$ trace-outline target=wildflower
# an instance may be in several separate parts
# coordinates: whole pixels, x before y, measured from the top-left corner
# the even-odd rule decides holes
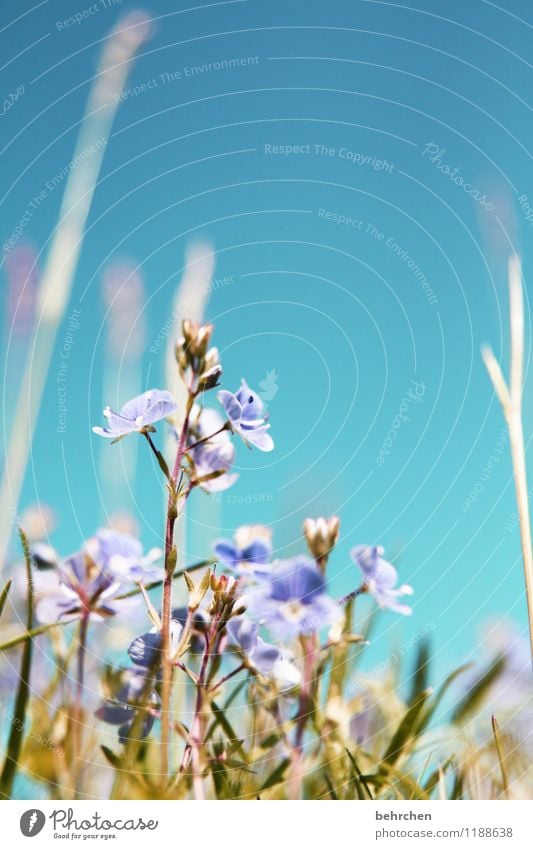
[[[258,635],[259,629],[258,625],[245,616],[235,616],[228,622],[226,628],[229,645],[238,648],[248,668],[266,677],[270,677],[275,679],[284,686],[293,686],[299,683],[301,677],[298,669],[283,653],[279,648],[266,642]]]
[[[382,558],[384,550],[381,546],[360,545],[353,548],[349,554],[363,572],[364,578],[363,591],[370,593],[377,602],[380,607],[385,608],[407,615],[412,614],[412,609],[398,600],[401,596],[413,594],[413,588],[406,584],[396,587],[398,576],[394,566]]]
[[[124,671],[125,682],[114,699],[106,699],[103,704],[95,713],[99,719],[109,724],[119,726],[118,732],[120,742],[125,743],[129,736],[143,692],[147,686],[147,679],[146,670],[142,667],[136,667]],[[148,699],[148,707],[145,711],[141,728],[139,730],[141,738],[147,737],[153,726],[157,711],[160,705],[160,700],[156,691],[152,690]]]
[[[163,569],[155,564],[162,558],[162,551],[158,548],[151,549],[147,555],[143,555],[143,548],[141,542],[132,535],[105,528],[97,531],[95,535],[85,542],[84,548],[106,573],[112,574],[115,580],[122,582],[143,582],[157,580],[163,577]]]
[[[333,517],[327,520],[325,518],[311,519],[306,519],[303,526],[304,535],[310,552],[317,562],[325,560],[338,540],[339,534],[339,521],[338,517]]]
[[[93,431],[99,435],[116,441],[133,432],[154,431],[153,424],[171,415],[178,409],[169,392],[165,390],[151,389],[127,402],[121,409],[119,413],[114,412],[110,407],[106,407],[103,412],[104,417],[108,420],[108,427],[93,427]]]
[[[206,441],[190,449],[189,453],[194,465],[194,478],[203,489],[208,492],[219,492],[228,489],[238,479],[238,474],[229,471],[234,462],[236,453],[235,447],[227,430],[222,430],[224,422],[221,416],[214,410],[204,408],[199,415],[192,431],[194,443],[211,437]]]
[[[135,638],[131,643],[128,649],[128,654],[135,666],[150,669],[155,669],[160,663],[161,658],[162,636],[160,630],[154,627],[150,631]],[[173,653],[177,650],[183,630],[182,625],[177,621],[173,619],[171,622],[170,630],[171,652]]]
[[[216,541],[214,545],[214,552],[217,558],[222,561],[224,565],[240,576],[249,576],[259,579],[267,577],[271,570],[269,563],[272,552],[271,534],[267,528],[257,525],[239,527],[233,540],[222,538]]]
[[[264,411],[263,403],[257,394],[251,390],[243,378],[239,391],[235,394],[225,390],[218,391],[217,398],[223,406],[228,417],[233,432],[239,435],[248,447],[254,446],[265,452],[273,451],[274,445],[272,438],[268,432],[270,426],[267,422],[267,417]]]
[[[59,565],[57,571],[58,581],[55,587],[45,594],[37,606],[37,618],[44,623],[54,622],[65,618],[75,618],[86,617],[97,622],[128,608],[136,600],[119,598],[123,590],[122,584],[111,572],[104,569],[92,558],[88,552],[80,551],[68,558]]]
[[[313,561],[302,555],[289,560],[282,561],[274,568],[269,579],[252,590],[243,599],[251,613],[259,618],[274,634],[282,639],[314,633],[323,627],[334,623],[342,617],[342,609],[332,598],[327,595],[324,577]]]

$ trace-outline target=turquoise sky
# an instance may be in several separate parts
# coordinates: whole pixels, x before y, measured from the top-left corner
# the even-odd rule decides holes
[[[357,543],[381,543],[415,591],[413,616],[407,621],[387,612],[375,634],[374,657],[385,657],[390,645],[406,645],[430,626],[440,669],[476,653],[483,621],[509,615],[524,631],[526,614],[507,435],[479,354],[485,341],[507,362],[507,259],[511,252],[521,253],[526,283],[531,274],[533,210],[530,91],[531,6],[526,2],[419,2],[419,7],[392,2],[262,2],[251,0],[191,5],[159,1],[145,6],[155,22],[153,35],[137,59],[107,147],[68,311],[60,331],[21,507],[37,501],[52,505],[59,519],[52,541],[66,554],[119,506],[134,512],[146,545],[158,544],[162,525],[160,482],[142,444],[131,496],[124,486],[122,506],[111,487],[98,487],[97,474],[114,448],[90,433],[106,401],[127,400],[130,386],[164,385],[163,351],[153,347],[168,317],[190,239],[201,236],[215,244],[217,281],[208,305],[230,390],[244,377],[267,395],[276,449],[270,456],[238,447],[239,482],[216,502],[196,492],[189,517],[186,561],[208,554],[212,538],[251,521],[271,524],[279,557],[301,551],[300,528],[305,516],[339,514],[343,533],[330,570],[336,594],[349,590],[357,580],[348,552]],[[1,117],[3,190],[1,236],[3,294],[10,237],[27,210],[32,209],[17,245],[32,244],[43,262],[57,219],[64,181],[46,187],[70,162],[103,38],[132,4],[75,2],[21,3],[2,12],[3,97],[20,92]],[[121,371],[110,363],[102,290],[102,270],[119,259],[134,263],[145,284],[139,316],[130,334],[147,348],[138,366]],[[66,428],[58,433],[57,372],[72,310],[80,310],[68,360]],[[7,430],[20,354],[6,339],[10,321],[3,323]],[[532,423],[531,380],[527,372],[525,426],[528,440]],[[31,201],[43,191],[42,203],[34,210]],[[64,23],[78,12],[83,20]]]

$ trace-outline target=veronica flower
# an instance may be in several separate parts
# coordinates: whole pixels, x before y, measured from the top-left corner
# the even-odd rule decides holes
[[[267,417],[264,411],[263,403],[258,395],[250,389],[245,380],[243,379],[239,390],[234,394],[226,390],[219,390],[217,397],[223,406],[228,417],[233,432],[239,435],[248,446],[254,446],[265,452],[273,451],[274,445],[272,438],[268,433],[270,426],[267,422]]]
[[[190,449],[189,453],[194,464],[196,480],[200,481],[200,485],[206,492],[219,492],[228,489],[238,479],[238,474],[228,472],[234,462],[236,454],[235,447],[227,430],[221,430],[224,424],[222,417],[215,410],[203,408],[193,429],[193,442],[197,442],[214,434],[209,440]]]
[[[271,570],[269,563],[272,553],[271,532],[260,524],[240,527],[235,534],[234,540],[223,538],[216,541],[214,545],[214,552],[216,556],[225,566],[233,571],[241,577],[250,576],[260,580],[268,576]]]
[[[412,614],[412,609],[398,600],[401,596],[413,594],[413,589],[407,584],[396,587],[398,576],[395,567],[390,563],[382,558],[383,548],[379,546],[360,545],[353,548],[350,553],[351,557],[363,572],[364,580],[364,590],[372,595],[380,607],[389,609],[407,615]]]
[[[162,558],[162,551],[158,548],[153,548],[144,556],[141,542],[133,536],[111,529],[105,528],[97,531],[95,535],[85,542],[84,548],[106,573],[112,574],[117,581],[124,582],[143,582],[157,580],[163,577],[164,569],[155,565]]]
[[[93,427],[93,431],[99,435],[117,440],[132,432],[141,432],[146,429],[151,430],[154,423],[172,415],[178,408],[169,392],[165,390],[151,389],[127,402],[121,409],[119,413],[114,412],[110,407],[106,407],[103,412],[104,417],[108,420],[108,426],[104,428],[100,427]]]
[[[142,667],[135,667],[129,670],[124,670],[125,682],[114,699],[107,699],[95,713],[99,719],[109,724],[118,726],[119,740],[124,744],[127,740],[134,722],[139,702],[147,683],[146,669]],[[160,705],[160,700],[156,691],[152,690],[148,702],[148,709],[145,713],[139,735],[144,738],[149,734],[154,723],[156,713]]]
[[[342,617],[342,610],[338,603],[327,595],[324,576],[318,569],[313,561],[302,555],[289,560],[280,562],[273,570],[269,580],[261,584],[249,592],[243,599],[250,612],[257,617],[278,637],[286,639],[299,635],[308,635],[336,622]]]
[[[293,686],[299,683],[301,676],[296,666],[292,664],[279,648],[266,642],[258,634],[260,627],[246,616],[238,616],[231,619],[226,626],[228,645],[238,648],[248,668],[264,676],[276,679],[284,686]]]
[[[47,592],[37,605],[37,618],[44,623],[54,622],[66,618],[75,618],[86,617],[92,620],[100,621],[130,607],[135,603],[134,599],[117,598],[123,591],[122,583],[111,572],[104,569],[86,552],[80,551],[68,558],[59,565],[57,571],[58,581],[56,587]]]
[[[160,630],[154,627],[150,631],[135,638],[130,645],[128,649],[128,654],[133,663],[138,667],[142,667],[147,669],[151,668],[156,671],[161,659],[162,637]],[[177,621],[173,619],[170,626],[171,653],[173,653],[177,650],[183,630],[182,625]]]

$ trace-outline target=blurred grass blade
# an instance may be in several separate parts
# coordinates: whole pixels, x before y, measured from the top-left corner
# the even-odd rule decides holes
[[[345,750],[351,763],[354,775],[352,780],[356,786],[358,796],[361,790],[365,790],[359,798],[364,798],[365,792],[369,800],[373,798],[373,795],[368,784],[359,767],[353,754],[352,754],[347,747]]]
[[[467,694],[459,704],[452,716],[452,723],[458,723],[462,722],[477,711],[490,689],[492,685],[500,675],[503,670],[505,665],[505,661],[504,657],[498,657],[488,668],[478,681],[477,683],[472,686]]]
[[[26,640],[21,657],[18,688],[15,700],[12,723],[7,745],[6,756],[0,779],[0,797],[7,799],[11,798],[13,786],[23,742],[26,714],[30,690],[30,680],[33,640]],[[27,630],[31,631],[33,620],[33,610],[34,602],[30,552],[28,542],[23,530],[19,528],[19,533],[23,549],[26,568],[27,588],[27,618],[26,622]]]
[[[36,319],[37,325],[33,345],[28,347],[24,372],[19,385],[18,398],[13,399],[13,415],[0,490],[0,571],[3,567],[11,533],[11,517],[16,510],[20,496],[57,335],[68,305],[84,237],[87,220],[113,122],[135,53],[150,34],[150,23],[142,13],[132,12],[122,17],[106,40],[81,124],[70,170],[67,177],[57,224],[53,232],[37,293]]]
[[[2,613],[5,605],[7,600],[10,589],[12,582],[12,577],[6,583],[0,595],[0,617]]]
[[[447,677],[437,691],[435,697],[431,703],[423,713],[417,731],[418,735],[428,726],[436,711],[453,682],[465,671],[471,667],[470,663],[460,666],[451,673]]]
[[[262,792],[273,787],[278,784],[284,781],[285,774],[290,764],[290,758],[285,758],[280,763],[270,774],[260,788],[259,792]]]
[[[430,640],[421,640],[419,644],[416,656],[411,692],[408,701],[410,705],[415,702],[418,695],[429,686]]]
[[[427,700],[433,691],[428,689],[423,691],[418,696],[416,700],[408,709],[400,723],[383,757],[383,762],[389,766],[393,766],[408,747],[413,738],[418,734],[418,725],[420,717]]]
[[[502,779],[503,790],[505,798],[509,800],[510,796],[509,783],[502,741],[498,723],[494,714],[491,719],[494,738],[499,762]]]

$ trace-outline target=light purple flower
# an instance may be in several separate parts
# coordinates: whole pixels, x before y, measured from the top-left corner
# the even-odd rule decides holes
[[[413,594],[413,589],[408,585],[396,586],[398,578],[397,572],[394,566],[382,558],[383,548],[379,546],[360,545],[353,548],[350,553],[351,557],[363,572],[365,590],[372,595],[380,607],[389,609],[405,615],[412,614],[412,609],[398,600],[403,596]]]
[[[324,577],[313,561],[303,555],[292,559],[280,562],[273,570],[269,579],[251,590],[243,599],[250,613],[255,616],[277,636],[282,639],[288,639],[296,636],[313,634],[322,628],[334,624],[342,617],[342,610],[339,604],[327,595]]]
[[[124,591],[121,582],[116,580],[112,573],[102,569],[87,552],[76,553],[61,563],[57,570],[59,581],[56,588],[45,594],[38,604],[36,613],[39,622],[48,623],[64,619],[73,619],[87,616],[90,620],[100,621],[132,606],[136,600],[116,598]]]
[[[104,417],[108,420],[108,426],[104,428],[100,427],[93,427],[93,431],[99,435],[117,440],[132,432],[140,432],[144,429],[152,429],[153,424],[171,415],[178,409],[168,390],[151,389],[127,402],[121,409],[119,413],[114,412],[110,407],[106,407],[103,412]]]
[[[128,649],[128,655],[136,667],[143,667],[147,669],[152,668],[157,672],[157,667],[160,663],[161,659],[162,637],[161,632],[155,627],[148,632],[134,638]],[[183,630],[182,625],[173,618],[170,625],[170,631],[171,651],[174,652],[177,650]]]
[[[266,677],[270,677],[276,680],[284,687],[291,687],[299,683],[301,677],[298,669],[284,654],[282,650],[275,646],[264,641],[259,635],[259,625],[255,623],[246,616],[238,616],[231,619],[227,624],[226,628],[229,645],[237,647],[251,669]]]
[[[113,575],[114,579],[122,583],[135,582],[147,582],[161,579],[164,575],[164,568],[156,565],[162,556],[162,550],[158,548],[153,548],[144,556],[141,542],[131,535],[107,528],[103,528],[85,542],[83,548],[107,574]]]
[[[238,474],[228,472],[235,461],[236,449],[227,430],[217,433],[225,422],[216,410],[204,408],[201,412],[193,431],[193,443],[215,434],[210,440],[189,450],[195,467],[195,478],[202,480],[200,485],[206,492],[221,492],[233,485],[238,478]],[[220,472],[224,473],[205,481],[201,479]]]
[[[219,391],[217,397],[223,406],[230,422],[233,432],[239,435],[248,446],[254,446],[265,452],[273,451],[274,446],[272,438],[268,432],[270,426],[267,422],[267,417],[264,411],[263,403],[258,395],[250,389],[245,380],[243,379],[239,390],[234,394],[226,390]]]
[[[129,737],[132,726],[134,722],[139,701],[147,684],[146,668],[141,667],[136,667],[122,672],[125,680],[115,699],[107,699],[95,713],[99,719],[109,724],[118,726],[119,739],[121,743],[125,743]],[[156,691],[152,690],[148,702],[148,709],[145,713],[139,735],[144,738],[149,734],[154,723],[155,717],[160,705],[160,700]]]
[[[252,525],[242,527],[238,529],[233,540],[222,538],[216,541],[214,545],[215,556],[228,568],[241,577],[251,577],[261,580],[268,576],[272,570],[269,564],[272,552],[272,545],[268,529],[262,526]]]

